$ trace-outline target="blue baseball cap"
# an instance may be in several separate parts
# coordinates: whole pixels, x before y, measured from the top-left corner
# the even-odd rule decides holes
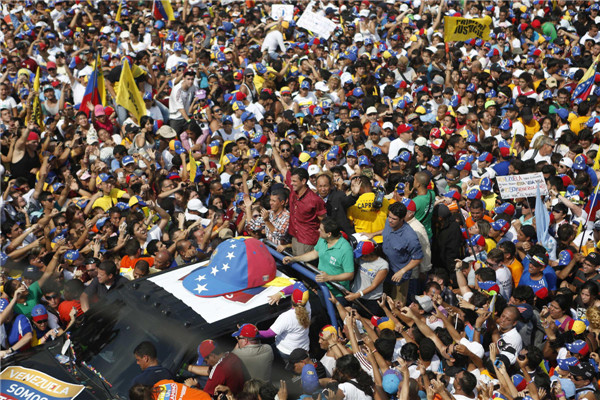
[[[370,166],[371,164],[367,156],[366,156],[363,155],[358,158],[358,165],[361,166]]]
[[[492,184],[490,178],[486,177],[482,179],[481,179],[479,187],[480,187],[480,190],[485,191],[491,191],[492,189]]]
[[[427,164],[435,168],[436,168],[440,167],[443,163],[443,162],[440,156],[434,155],[431,160],[428,161]]]

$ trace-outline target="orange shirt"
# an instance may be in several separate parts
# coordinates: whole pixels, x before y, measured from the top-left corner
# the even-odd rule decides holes
[[[524,269],[523,266],[520,261],[519,261],[515,258],[511,264],[506,266],[511,270],[511,272],[515,288],[516,287],[516,285],[517,287]]]
[[[132,258],[127,255],[121,259],[120,268],[120,273],[122,274],[133,268],[134,268],[135,264],[140,260],[143,260],[148,262],[150,267],[152,267],[154,263],[154,258],[152,257],[148,257]]]
[[[466,220],[466,222],[467,228],[468,228],[472,227],[475,223],[470,215]],[[483,219],[491,223],[494,222],[492,218],[490,216],[486,215],[484,215]]]

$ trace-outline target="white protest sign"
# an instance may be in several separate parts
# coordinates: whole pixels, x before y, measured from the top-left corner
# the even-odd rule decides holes
[[[327,40],[330,36],[337,26],[335,23],[327,18],[308,10],[307,9],[297,21],[297,26],[305,29],[311,32],[316,35],[321,37]]]
[[[294,12],[294,6],[292,5],[275,4],[271,6],[271,12],[270,16],[275,20],[282,20],[289,21],[293,20]]]
[[[538,187],[542,196],[548,194],[548,189],[542,172],[537,173],[534,173],[517,175],[497,176],[496,178],[502,199],[511,199],[525,197],[536,197]]]

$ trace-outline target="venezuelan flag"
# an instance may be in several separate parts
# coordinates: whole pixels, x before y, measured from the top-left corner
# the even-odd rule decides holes
[[[579,82],[572,95],[572,100],[579,98],[584,101],[586,100],[590,93],[595,79],[596,69],[597,65],[600,55],[596,57],[596,58]]]
[[[104,78],[99,56],[99,54],[97,54],[92,73],[87,84],[85,93],[80,106],[79,110],[90,114],[93,110],[88,109],[88,103],[90,103],[94,106],[99,104],[104,105],[106,101],[106,94]]]
[[[171,5],[169,0],[153,0],[153,12],[155,19],[163,19],[171,21],[175,20],[174,13]]]

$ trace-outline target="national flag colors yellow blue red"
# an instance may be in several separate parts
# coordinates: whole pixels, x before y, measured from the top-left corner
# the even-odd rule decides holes
[[[93,67],[93,71],[88,81],[85,93],[80,106],[79,110],[87,113],[93,111],[93,109],[89,109],[88,104],[89,102],[93,106],[106,104],[106,92],[103,72],[101,68],[100,56],[97,54]]]
[[[174,13],[171,5],[169,0],[154,0],[153,5],[153,12],[155,19],[162,19],[171,21],[175,20]]]

